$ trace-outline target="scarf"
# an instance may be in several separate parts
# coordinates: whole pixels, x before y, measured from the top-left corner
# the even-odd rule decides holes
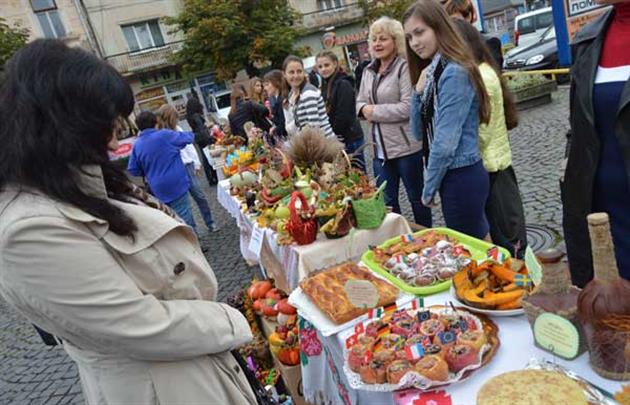
[[[420,112],[423,129],[423,158],[424,168],[428,167],[428,162],[430,150],[434,138],[435,116],[435,112],[438,108],[437,91],[437,85],[444,70],[448,62],[438,51],[427,68],[427,74],[423,92],[421,96],[422,107]]]

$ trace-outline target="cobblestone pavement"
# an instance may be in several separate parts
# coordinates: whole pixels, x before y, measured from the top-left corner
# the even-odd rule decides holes
[[[84,404],[76,367],[60,348],[48,348],[42,344],[31,325],[0,299],[0,404]],[[554,95],[554,103],[525,111],[520,114],[520,125],[511,134],[514,166],[520,184],[528,223],[547,226],[561,233],[561,211],[558,186],[559,167],[564,151],[564,136],[568,128],[568,90],[562,87]],[[208,234],[195,207],[196,219],[200,229],[202,245],[217,276],[220,288],[219,299],[223,300],[231,292],[243,286],[254,275],[254,269],[246,265],[239,252],[239,234],[234,221],[218,204],[215,190],[207,190],[215,218],[222,231]],[[402,213],[408,218],[412,218],[409,204],[401,191]],[[435,215],[436,225],[444,224],[438,209]]]

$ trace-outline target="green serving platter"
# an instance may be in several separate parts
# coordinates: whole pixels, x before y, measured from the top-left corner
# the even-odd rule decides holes
[[[390,273],[376,262],[374,258],[374,252],[369,248],[362,256],[362,262],[376,273],[384,277],[403,291],[416,295],[429,295],[448,290],[452,283],[451,279],[428,286],[420,287],[412,286]],[[464,234],[447,228],[431,228],[416,232],[413,235],[417,237],[429,232],[434,231],[448,236],[469,250],[473,259],[479,261],[484,260],[487,256],[487,250],[495,246],[490,243]],[[400,241],[400,236],[388,240],[378,246],[381,248],[386,248]],[[506,249],[500,247],[499,250],[508,258],[512,257]]]

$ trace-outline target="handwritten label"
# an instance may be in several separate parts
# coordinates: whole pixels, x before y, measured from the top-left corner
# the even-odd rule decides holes
[[[366,280],[348,280],[345,284],[345,293],[352,305],[359,308],[374,308],[378,302],[378,293],[374,285],[370,282]]]
[[[536,343],[539,347],[565,359],[571,360],[578,356],[580,341],[578,332],[575,326],[568,320],[557,315],[549,313],[544,313],[537,317],[534,326],[534,338]]]
[[[526,249],[524,258],[528,273],[531,278],[534,285],[539,285],[542,279],[542,267],[538,261],[532,249],[528,246]]]
[[[262,246],[264,235],[264,229],[260,228],[257,226],[253,226],[253,228],[249,244],[248,249],[255,254],[259,259],[262,248]]]

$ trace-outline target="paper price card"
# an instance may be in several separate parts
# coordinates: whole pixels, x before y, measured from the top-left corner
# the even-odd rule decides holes
[[[539,285],[542,280],[542,267],[538,261],[532,249],[528,246],[526,249],[524,258],[528,273],[531,278],[534,285]]]
[[[370,282],[366,280],[348,280],[344,286],[346,295],[353,306],[360,308],[372,308],[377,305],[379,296],[375,286]]]
[[[578,354],[580,344],[580,340],[578,332],[575,326],[568,320],[557,315],[549,313],[544,313],[537,317],[534,326],[534,338],[537,345],[543,349],[548,351],[560,357],[570,360],[574,359]]]
[[[256,255],[256,257],[260,257],[260,253],[262,249],[262,245],[264,236],[264,229],[257,227],[259,226],[254,226],[252,232],[251,238],[249,244],[248,249]]]

